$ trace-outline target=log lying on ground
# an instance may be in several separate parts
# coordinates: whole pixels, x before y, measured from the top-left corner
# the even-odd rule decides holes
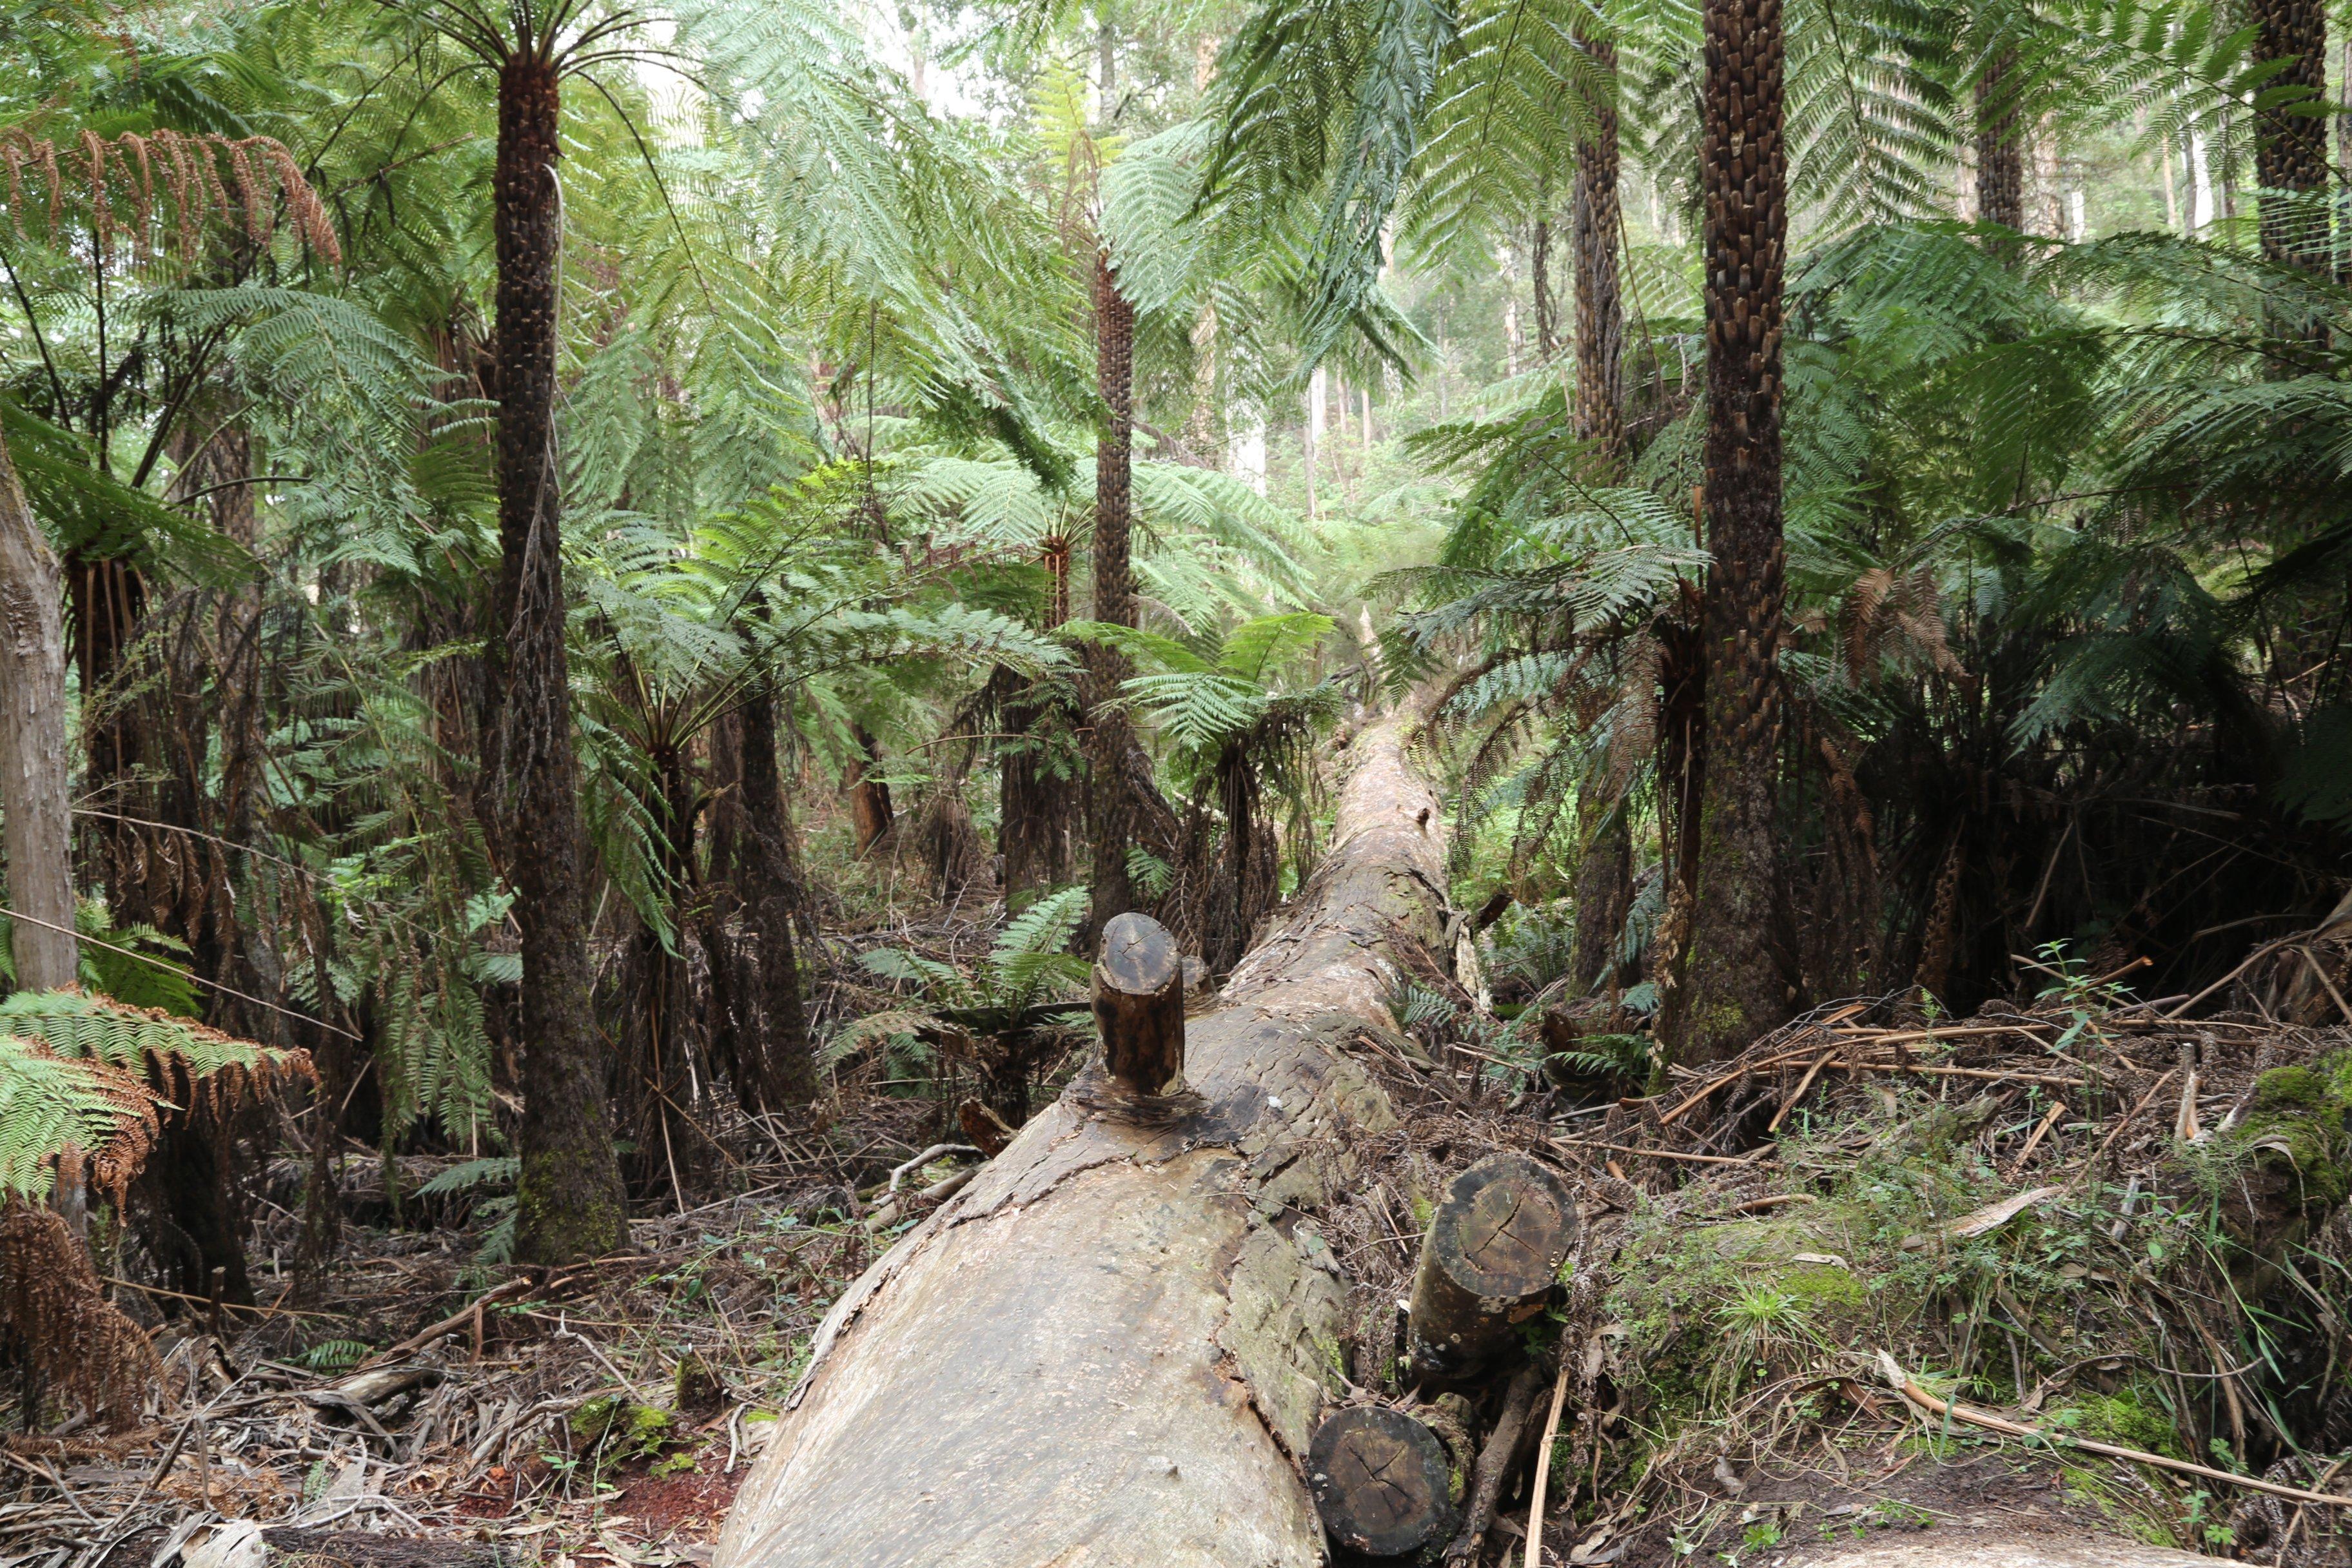
[[[1450,1531],[1456,1516],[1451,1497],[1452,1466],[1437,1436],[1412,1416],[1392,1407],[1358,1406],[1338,1411],[1321,1424],[1311,1443],[1308,1465],[1310,1487],[1330,1536],[1351,1549],[1375,1557],[1396,1558],[1418,1552]]]
[[[1396,973],[1387,952],[1398,931],[1433,946],[1442,936],[1443,819],[1431,791],[1407,766],[1400,726],[1387,723],[1357,738],[1328,857],[1286,915],[1230,977],[1216,1008],[1187,1021],[1182,1095],[1138,1098],[1105,1078],[1085,1079],[844,1294],[820,1329],[810,1368],[730,1515],[715,1568],[1303,1568],[1326,1557],[1317,1509],[1297,1467],[1337,1382],[1346,1291],[1312,1219],[1350,1177],[1355,1136],[1394,1122],[1386,1097],[1347,1047],[1360,1029],[1394,1026],[1383,1001]]]
[[[1423,1237],[1409,1311],[1411,1363],[1413,1376],[1459,1381],[1486,1368],[1523,1343],[1519,1326],[1541,1312],[1577,1236],[1578,1218],[1571,1194],[1560,1177],[1522,1153],[1502,1152],[1487,1156],[1454,1177]]]

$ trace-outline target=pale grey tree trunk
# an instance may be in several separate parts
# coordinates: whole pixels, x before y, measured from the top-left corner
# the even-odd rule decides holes
[[[19,987],[46,991],[74,984],[78,970],[71,869],[66,739],[66,694],[61,576],[58,561],[32,515],[4,444],[0,444],[0,816],[5,816],[4,855],[12,921],[13,957]]]

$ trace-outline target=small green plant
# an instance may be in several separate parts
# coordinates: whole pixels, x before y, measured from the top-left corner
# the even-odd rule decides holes
[[[299,1358],[299,1364],[310,1370],[324,1372],[341,1372],[356,1365],[372,1352],[372,1347],[361,1342],[346,1340],[329,1340],[310,1348]]]
[[[2068,1025],[2050,1047],[2053,1054],[2063,1053],[2086,1032],[2103,1045],[2105,1037],[2098,1027],[2098,1020],[2131,1000],[2130,990],[2105,978],[2092,975],[2084,963],[2068,955],[2068,944],[2062,940],[2044,942],[2036,949],[2039,960],[2035,966],[2051,981],[2037,994],[2041,1001],[2068,1014]]]
[[[417,1189],[417,1196],[446,1196],[490,1186],[504,1186],[505,1193],[477,1198],[473,1213],[492,1221],[475,1256],[476,1263],[488,1266],[509,1261],[514,1244],[516,1200],[513,1191],[520,1171],[520,1159],[513,1156],[492,1156],[461,1162],[432,1178]]]
[[[1013,919],[972,973],[903,949],[879,949],[861,955],[861,964],[876,976],[916,988],[915,1005],[868,1015],[842,1028],[822,1053],[826,1065],[838,1063],[877,1041],[897,1050],[940,1051],[976,1066],[987,1086],[985,1097],[992,1108],[1016,1125],[1026,1117],[1029,1075],[1061,1039],[1056,1018],[1040,1011],[1061,997],[1074,997],[1091,972],[1088,959],[1066,951],[1087,914],[1089,889],[1078,884],[1042,897]]]

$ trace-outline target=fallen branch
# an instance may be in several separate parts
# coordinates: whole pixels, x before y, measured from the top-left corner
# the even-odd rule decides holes
[[[447,1318],[367,1359],[357,1370],[362,1371],[419,1351],[449,1333],[468,1328],[486,1307],[512,1299],[530,1289],[530,1279],[519,1278],[494,1288]]]
[[[963,1143],[943,1142],[933,1144],[893,1169],[890,1174],[887,1191],[893,1194],[898,1192],[904,1178],[909,1173],[945,1155],[959,1153],[978,1154],[982,1152],[975,1146]]]
[[[1504,1405],[1477,1459],[1469,1508],[1461,1531],[1444,1553],[1448,1561],[1475,1558],[1499,1500],[1501,1488],[1516,1457],[1532,1405],[1541,1370],[1531,1361],[1516,1372],[1506,1392]]]
[[[2144,1464],[2179,1473],[2221,1481],[2294,1501],[2352,1508],[2352,1499],[2289,1487],[2145,1451],[2060,1434],[1935,1397],[1906,1374],[1889,1353],[1882,1350],[1878,1353],[1882,1375],[1907,1402],[1939,1420],[1948,1420],[2003,1435],[2042,1442],[2053,1449],[2069,1448]]]
[[[1556,1438],[1570,1373],[1570,1363],[1563,1346],[1547,1420],[1540,1439],[1530,1496],[1524,1568],[1542,1568],[1543,1521],[1549,1475]]]
[[[1555,1138],[1548,1141],[1557,1146],[1571,1146],[1601,1149],[1635,1155],[1679,1162],[1723,1165],[1742,1165],[1755,1163],[1772,1152],[1772,1146],[1767,1145],[1743,1156],[1717,1156],[1644,1148],[1595,1141]]]
[[[1834,1048],[1823,1052],[1817,1057],[1787,1100],[1777,1110],[1767,1129],[1768,1133],[1777,1132],[1785,1118],[1802,1100],[1820,1073],[1832,1059],[1836,1054]]]

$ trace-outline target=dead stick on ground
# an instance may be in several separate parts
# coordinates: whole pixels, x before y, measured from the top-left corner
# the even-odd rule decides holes
[[[2300,1503],[2283,1534],[2277,1561],[2286,1561],[2287,1552],[2308,1509]],[[2316,1484],[2316,1489],[2323,1490],[2351,1460],[2340,1458],[2331,1464]]]
[[[446,1335],[466,1328],[478,1321],[479,1312],[488,1305],[505,1300],[527,1291],[530,1283],[528,1279],[518,1279],[494,1288],[460,1310],[368,1359],[359,1370],[363,1370],[421,1350]]]
[[[1551,1458],[1570,1374],[1570,1363],[1564,1344],[1547,1419],[1540,1440],[1531,1489],[1527,1534],[1526,1568],[1541,1568],[1544,1510]]]
[[[1475,1559],[1499,1500],[1501,1488],[1518,1447],[1531,1408],[1541,1369],[1531,1361],[1521,1367],[1509,1384],[1502,1410],[1481,1451],[1476,1464],[1470,1507],[1460,1533],[1446,1549],[1445,1555],[1450,1560]]]
[[[1717,1156],[1644,1148],[1595,1141],[1567,1139],[1551,1139],[1553,1145],[1603,1149],[1633,1155],[1657,1158],[1677,1162],[1723,1165],[1742,1165],[1755,1163],[1773,1150],[1768,1145],[1744,1156]]]
[[[2010,1165],[2010,1178],[2013,1181],[2040,1142],[2054,1124],[2065,1112],[2067,1108],[2063,1101],[2054,1101]]]
[[[1791,1095],[1775,1113],[1768,1126],[1767,1132],[1777,1132],[1787,1115],[1801,1100],[1822,1068],[1830,1063],[1836,1053],[1833,1048],[1820,1054],[1810,1067]]]
[[[2116,1124],[2085,1164],[2067,1184],[2070,1190],[2097,1170],[2111,1148],[2139,1113],[2177,1073],[2178,1068],[2168,1070],[2158,1078]]]
[[[265,1319],[282,1315],[339,1321],[349,1315],[304,1310],[273,1306],[267,1308],[224,1301],[223,1310],[246,1313]],[[211,1299],[110,1276],[99,1276],[102,1283],[137,1290],[143,1294],[208,1305]]]
[[[2136,1449],[2069,1436],[2061,1441],[2053,1438],[2043,1429],[1938,1399],[1907,1377],[1886,1352],[1879,1352],[1883,1374],[1906,1400],[1938,1419],[1947,1419],[2003,1435],[2040,1441],[2053,1450],[2074,1449],[2221,1481],[2298,1502],[2352,1508],[2352,1497],[2338,1497],[2290,1487]]]

